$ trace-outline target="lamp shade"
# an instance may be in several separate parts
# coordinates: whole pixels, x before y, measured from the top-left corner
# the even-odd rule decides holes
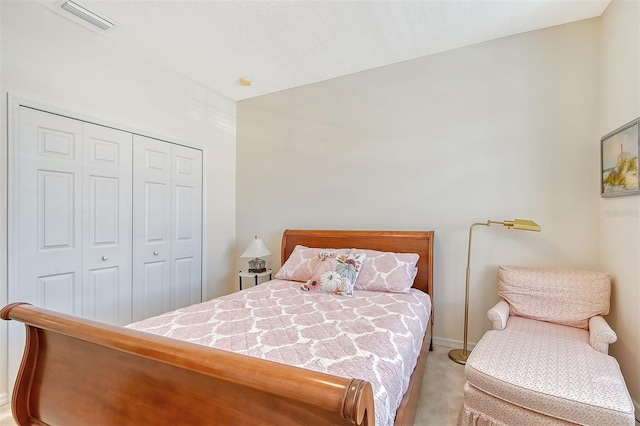
[[[513,229],[527,230],[531,231],[540,232],[541,230],[541,226],[531,220],[521,219],[515,219],[513,222]]]
[[[247,248],[240,257],[245,258],[258,258],[270,255],[271,254],[262,240],[257,238],[257,235],[251,242]]]

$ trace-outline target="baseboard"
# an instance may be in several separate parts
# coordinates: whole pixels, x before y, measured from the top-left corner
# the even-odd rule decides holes
[[[458,340],[449,339],[437,337],[434,336],[432,340],[434,346],[439,346],[449,348],[463,348],[463,342]],[[470,351],[476,344],[476,342],[468,342],[467,347]]]
[[[2,394],[0,394],[0,406],[7,404],[9,401],[8,394],[6,393]],[[637,412],[637,409],[636,410]]]

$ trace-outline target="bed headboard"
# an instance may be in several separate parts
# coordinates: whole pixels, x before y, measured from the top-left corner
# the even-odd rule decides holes
[[[289,257],[296,245],[318,248],[355,248],[402,253],[417,253],[420,257],[418,263],[418,274],[414,282],[413,287],[428,293],[433,300],[433,253],[434,231],[361,231],[339,230],[294,230],[288,229],[283,232],[281,251],[281,262],[284,263]]]

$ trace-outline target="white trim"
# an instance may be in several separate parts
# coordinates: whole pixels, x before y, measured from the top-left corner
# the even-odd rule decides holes
[[[207,215],[205,214],[207,202],[207,168],[206,164],[207,164],[206,158],[207,152],[205,148],[198,148],[202,150],[202,203],[201,207],[202,211],[201,218],[201,276],[202,283],[201,288],[201,300],[206,302],[208,293],[207,266],[207,253],[205,241],[207,243]]]
[[[462,349],[463,345],[463,341],[436,337],[434,336],[432,339],[432,343],[437,346],[455,349],[459,348]],[[474,348],[477,343],[475,342],[468,342],[467,345],[468,349],[471,350]]]
[[[205,150],[206,145],[198,142],[187,142],[169,138],[147,130],[132,127],[100,119],[77,112],[64,109],[44,104],[8,93],[10,103],[16,106],[23,106],[40,110],[44,112],[55,114],[82,121],[131,133],[175,144],[203,150]]]
[[[16,301],[14,298],[17,293],[18,272],[17,263],[17,252],[18,245],[16,228],[17,230],[17,189],[18,175],[17,171],[18,167],[17,150],[16,148],[18,143],[17,137],[18,115],[17,111],[21,104],[8,93],[7,124],[8,137],[7,140],[8,151],[7,162],[7,284],[8,298],[7,303],[11,303]]]

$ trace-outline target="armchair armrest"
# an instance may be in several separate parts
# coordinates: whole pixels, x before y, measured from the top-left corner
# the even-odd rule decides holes
[[[608,350],[609,344],[616,342],[617,336],[602,316],[594,316],[589,321],[589,325],[590,343],[593,348],[603,353],[608,354]]]
[[[506,326],[507,321],[510,313],[509,304],[504,300],[500,300],[493,308],[489,310],[487,314],[488,318],[492,321],[493,330],[503,330]]]

